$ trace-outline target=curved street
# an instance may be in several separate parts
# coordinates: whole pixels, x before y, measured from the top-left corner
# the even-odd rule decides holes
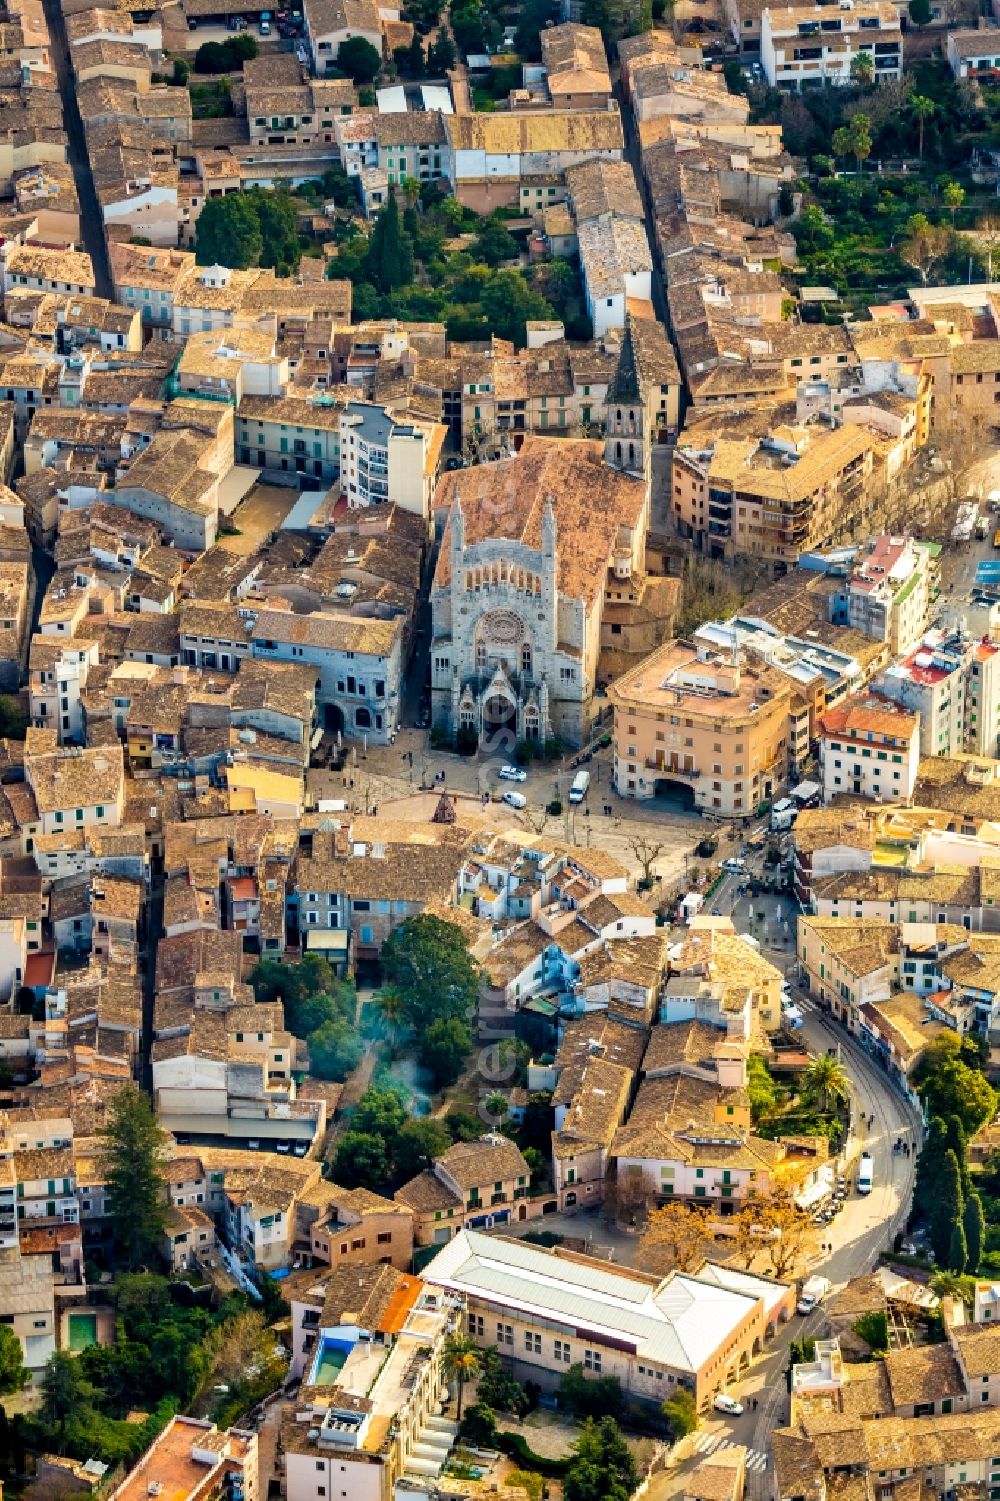
[[[857,1123],[874,1115],[872,1127],[861,1127],[851,1141],[852,1155],[863,1149],[872,1152],[874,1185],[871,1195],[861,1198],[853,1188],[843,1209],[828,1231],[835,1251],[814,1261],[812,1270],[830,1278],[835,1290],[874,1267],[881,1252],[889,1248],[908,1215],[915,1167],[915,1152],[908,1157],[893,1153],[893,1144],[899,1135],[913,1143],[920,1126],[918,1115],[861,1047],[809,1000],[801,1000],[804,1017],[802,1035],[811,1050],[819,1054],[839,1045],[842,1061],[851,1081],[853,1119]],[[682,1492],[684,1473],[696,1467],[702,1457],[727,1443],[740,1443],[748,1448],[746,1486],[749,1501],[768,1501],[773,1496],[769,1435],[789,1419],[785,1374],[791,1340],[822,1331],[824,1315],[822,1305],[808,1318],[793,1317],[780,1331],[764,1357],[732,1392],[745,1407],[743,1417],[729,1419],[713,1411],[680,1450],[688,1454],[676,1467],[655,1478],[651,1490],[656,1501]]]

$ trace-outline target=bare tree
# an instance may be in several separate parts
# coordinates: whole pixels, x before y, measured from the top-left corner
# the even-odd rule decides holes
[[[707,1216],[704,1208],[678,1200],[650,1211],[646,1229],[641,1238],[637,1258],[640,1264],[652,1271],[664,1274],[671,1270],[690,1272],[702,1264],[711,1249],[712,1241],[707,1226]]]
[[[994,215],[988,215],[980,221],[972,235],[986,255],[989,282],[993,279],[993,254],[1000,246],[1000,218]]]
[[[792,1192],[785,1186],[776,1186],[767,1199],[758,1203],[758,1223],[766,1235],[766,1249],[773,1276],[782,1281],[798,1265],[811,1233],[809,1219],[796,1204]]]
[[[615,1223],[626,1226],[634,1226],[641,1213],[658,1190],[654,1178],[637,1166],[613,1174],[606,1180],[604,1198],[604,1215],[608,1223]]]
[[[948,231],[941,226],[931,224],[925,215],[918,213],[911,216],[906,225],[906,235],[898,247],[900,257],[904,263],[916,271],[920,277],[923,286],[927,286],[932,269],[947,253],[950,241]]]
[[[534,805],[528,804],[521,811],[521,819],[534,834],[540,835],[546,826],[550,816],[546,805],[542,804]]]
[[[643,835],[634,835],[628,842],[628,847],[643,870],[643,880],[647,886],[652,884],[654,864],[667,847],[662,841],[654,841]]]

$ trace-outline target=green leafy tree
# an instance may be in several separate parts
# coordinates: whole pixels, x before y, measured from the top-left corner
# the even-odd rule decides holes
[[[57,1436],[60,1453],[65,1446],[68,1430],[83,1419],[94,1391],[84,1378],[72,1356],[66,1350],[56,1350],[46,1363],[41,1382],[41,1401],[40,1412],[43,1420]]]
[[[792,227],[792,231],[800,248],[807,253],[814,253],[830,249],[835,241],[835,233],[822,209],[818,204],[807,204],[802,210],[798,219]]]
[[[287,275],[297,268],[301,255],[298,232],[297,211],[287,191],[256,188],[250,194],[258,219],[262,240],[262,249],[259,264]]]
[[[567,1469],[563,1485],[564,1501],[627,1501],[638,1485],[638,1474],[633,1457],[614,1419],[606,1415],[598,1422],[588,1419],[574,1448],[574,1455]]]
[[[541,35],[550,21],[555,19],[556,7],[552,0],[522,0],[519,10],[515,41],[515,50],[524,61],[539,62],[542,56]]]
[[[671,1437],[675,1442],[696,1430],[699,1423],[699,1416],[696,1402],[693,1394],[685,1388],[677,1388],[672,1396],[662,1404],[661,1411],[669,1426]]]
[[[908,11],[909,17],[918,28],[923,28],[932,20],[932,9],[930,0],[909,0]]]
[[[964,1205],[961,1188],[960,1170],[954,1152],[947,1148],[943,1155],[937,1196],[930,1213],[930,1232],[936,1260],[940,1266],[950,1265],[949,1259],[953,1227],[962,1220]]]
[[[580,1417],[591,1418],[607,1415],[617,1417],[623,1411],[623,1396],[620,1382],[616,1376],[589,1377],[580,1362],[568,1367],[560,1379],[558,1397],[560,1406]]]
[[[378,76],[381,66],[381,57],[376,48],[366,39],[359,36],[349,38],[341,43],[337,55],[337,67],[357,84],[371,84]]]
[[[497,1425],[495,1413],[484,1401],[478,1400],[466,1410],[462,1425],[462,1436],[473,1447],[493,1449],[497,1444]]]
[[[0,737],[24,741],[29,721],[29,717],[20,699],[12,695],[0,694]]]
[[[967,1242],[962,1220],[956,1220],[951,1229],[948,1251],[947,1263],[948,1269],[960,1275],[965,1271],[968,1260]]]
[[[748,1061],[747,1074],[747,1089],[753,1123],[758,1123],[773,1111],[777,1102],[777,1089],[764,1058],[758,1054],[751,1054]]]
[[[505,1367],[497,1349],[491,1346],[480,1352],[480,1368],[477,1394],[478,1400],[496,1412],[509,1413],[521,1418],[529,1409],[530,1402],[525,1389]]]
[[[868,1344],[873,1352],[882,1352],[889,1350],[889,1340],[888,1321],[886,1313],[880,1310],[869,1310],[858,1318],[852,1326],[853,1330]]]
[[[387,1185],[391,1176],[390,1162],[383,1136],[351,1129],[339,1139],[333,1166],[333,1177],[338,1184],[346,1188],[367,1187],[377,1191]]]
[[[908,107],[910,112],[917,121],[918,129],[918,157],[922,161],[924,146],[925,128],[927,121],[935,112],[937,107],[934,101],[926,95],[912,94],[908,101]],[[928,14],[930,20],[930,0],[911,0],[911,6],[917,4],[926,6]]]
[[[408,1181],[432,1166],[434,1160],[448,1150],[453,1143],[450,1135],[440,1122],[431,1118],[413,1118],[406,1121],[395,1136],[392,1145],[395,1174],[404,1181]]]
[[[916,1086],[930,1113],[945,1118],[954,1114],[960,1119],[967,1135],[971,1136],[997,1112],[997,1095],[978,1068],[970,1066],[962,1056],[962,1041],[950,1030],[938,1035],[926,1048],[913,1073]]]
[[[382,947],[381,962],[385,981],[396,988],[405,999],[407,1023],[416,1031],[425,1027],[428,1021],[437,1018],[470,1019],[474,1014],[478,999],[480,974],[478,966],[468,952],[463,934],[457,926],[430,914],[420,914],[405,921],[394,929]]]
[[[965,198],[965,191],[960,185],[950,180],[945,182],[941,190],[942,201],[950,213],[953,227],[958,209],[963,205]]]
[[[923,1146],[917,1160],[913,1197],[913,1208],[921,1219],[929,1220],[938,1196],[944,1152],[948,1149],[947,1127],[941,1117],[932,1117],[928,1124]]]
[[[475,242],[474,251],[477,259],[494,268],[502,263],[516,258],[518,254],[517,242],[507,229],[503,219],[494,213],[482,223]]]
[[[307,1043],[309,1051],[310,1071],[316,1078],[343,1082],[360,1062],[364,1054],[364,1045],[354,1028],[341,1021],[328,1021],[309,1035]]]
[[[395,191],[390,189],[388,200],[379,213],[370,239],[366,265],[367,276],[376,287],[384,293],[388,293],[409,283],[413,275],[413,254],[409,239],[404,233],[400,223],[398,206]]]
[[[959,1165],[963,1196],[967,1196],[971,1190],[971,1179],[968,1162],[968,1138],[961,1119],[955,1115],[951,1115],[945,1120],[946,1134],[946,1148],[954,1152]]]
[[[166,1221],[166,1185],[161,1166],[167,1138],[157,1121],[148,1098],[135,1085],[129,1084],[120,1090],[111,1101],[106,1124],[99,1133],[99,1166],[106,1189],[106,1212],[118,1253],[126,1266],[133,1268],[158,1258]]]
[[[24,1365],[21,1343],[18,1337],[11,1328],[5,1325],[0,1325],[0,1394],[17,1392],[31,1379]]]
[[[407,1119],[406,1107],[396,1089],[372,1087],[366,1090],[351,1116],[351,1129],[379,1135],[391,1141]]]
[[[461,1423],[464,1389],[466,1382],[478,1374],[480,1367],[480,1353],[470,1338],[460,1333],[456,1333],[447,1337],[443,1352],[443,1364],[449,1379],[454,1379],[457,1384],[457,1403],[456,1420]]]
[[[420,36],[415,32],[408,50],[407,67],[407,76],[413,79],[420,79],[426,76],[426,59],[422,42]]]
[[[195,73],[206,74],[218,74],[228,71],[232,58],[227,46],[223,43],[209,41],[201,45],[197,50],[194,62]]]
[[[343,167],[335,163],[323,172],[322,183],[324,196],[338,207],[345,208],[354,208],[357,203],[356,186]]]
[[[431,1022],[421,1035],[419,1043],[419,1055],[421,1063],[431,1073],[436,1088],[442,1088],[455,1083],[459,1077],[472,1046],[473,1038],[471,1030],[465,1022],[456,1017],[446,1017],[442,1016]]]
[[[428,73],[433,77],[441,77],[454,68],[457,60],[455,46],[448,28],[442,25],[439,29],[436,39],[431,45],[428,51]]]
[[[967,1251],[966,1270],[973,1274],[977,1272],[981,1261],[986,1238],[986,1226],[982,1202],[979,1194],[973,1191],[967,1195],[963,1215],[963,1224]]]
[[[202,208],[197,225],[196,258],[199,265],[223,265],[233,269],[245,269],[259,265],[263,247],[263,241],[258,214],[248,194],[234,193],[217,198],[209,198]]]
[[[225,45],[228,48],[234,69],[242,62],[256,58],[259,50],[257,40],[250,32],[242,32],[230,38]]]
[[[523,276],[513,270],[501,270],[484,286],[480,300],[483,313],[493,330],[501,337],[512,340],[518,347],[525,347],[527,340],[526,321],[552,318],[553,310],[545,299],[531,290]]]

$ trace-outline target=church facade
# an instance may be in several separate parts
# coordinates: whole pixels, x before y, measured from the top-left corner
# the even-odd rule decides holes
[[[602,614],[609,578],[628,579],[643,566],[648,514],[648,488],[643,478],[616,470],[605,462],[600,443],[529,438],[514,459],[447,474],[437,495],[448,516],[432,589],[432,722],[453,734],[471,730],[481,745],[509,749],[519,740],[545,740],[556,735],[573,747],[585,742],[592,722]]]

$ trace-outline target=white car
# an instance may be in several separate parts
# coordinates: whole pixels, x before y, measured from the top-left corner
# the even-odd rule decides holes
[[[723,1391],[715,1396],[713,1407],[718,1411],[733,1416],[741,1416],[744,1410],[742,1404]]]
[[[745,861],[740,857],[729,857],[720,862],[719,868],[728,872],[742,872],[745,867]]]
[[[527,798],[522,794],[515,791],[506,791],[503,795],[502,801],[511,807],[518,810],[522,809],[526,806]]]
[[[803,1022],[803,1016],[801,1011],[795,1006],[783,1008],[782,1013],[782,1018],[785,1025],[792,1030],[796,1030],[801,1029]]]
[[[517,782],[525,782],[527,778],[526,771],[514,765],[505,764],[501,766],[497,776],[501,779]]]

